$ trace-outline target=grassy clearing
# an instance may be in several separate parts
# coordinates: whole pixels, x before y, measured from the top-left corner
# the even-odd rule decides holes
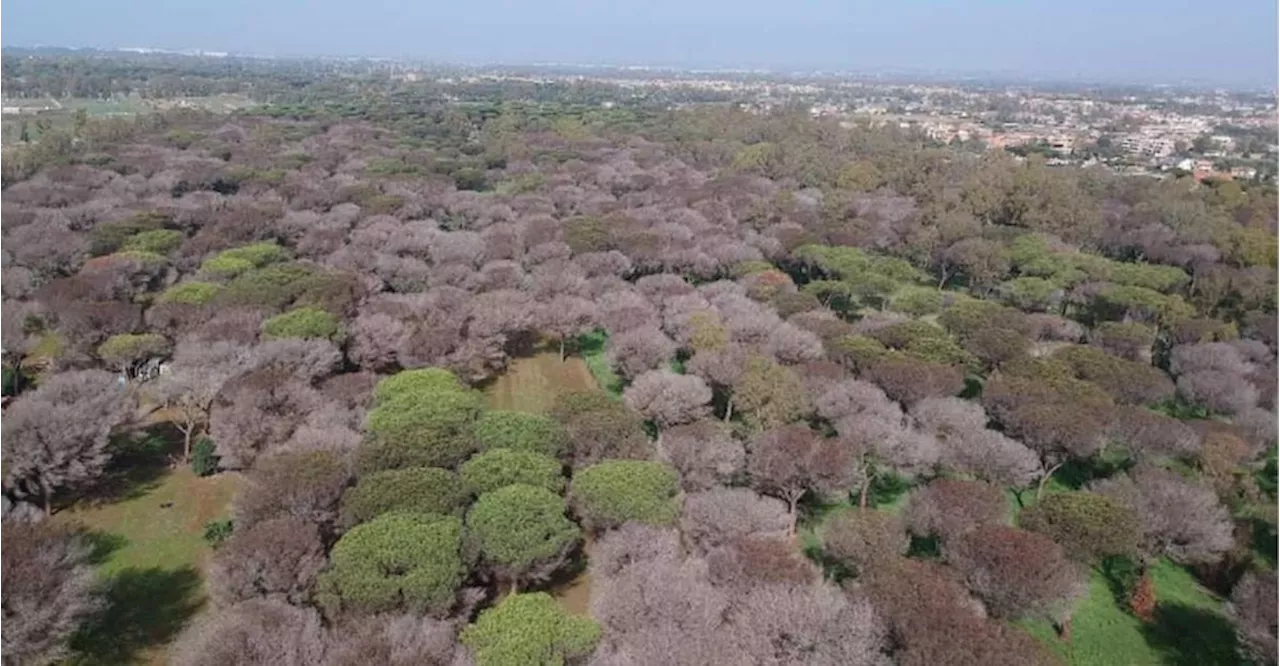
[[[570,355],[562,361],[557,348],[528,357],[513,359],[505,373],[497,378],[484,389],[489,408],[540,413],[550,412],[559,395],[571,392],[597,391],[605,384],[596,382],[600,376],[592,365],[591,357],[584,351],[586,358]],[[574,565],[569,567],[547,585],[546,589],[567,612],[578,615],[588,615],[592,580],[586,566],[592,544],[588,536],[581,554],[574,558]],[[596,358],[612,376],[603,357],[603,334],[594,342]]]
[[[614,372],[605,355],[605,342],[608,335],[602,331],[597,331],[591,334],[578,337],[578,347],[586,364],[599,387],[606,392],[616,397],[620,397],[623,389],[623,379]]]
[[[514,359],[504,374],[500,376],[485,389],[489,408],[540,413],[548,412],[553,407],[558,396],[570,392],[596,390],[596,383],[587,363],[581,358],[570,355],[562,362],[557,351],[545,351],[530,357]]]
[[[82,501],[55,515],[54,519],[79,523],[88,528],[94,539],[106,609],[72,639],[74,655],[67,663],[77,665],[166,664],[166,646],[205,604],[201,574],[212,551],[203,538],[204,524],[227,516],[231,498],[242,482],[239,474],[227,473],[201,478],[185,467],[169,470],[154,457],[140,460],[126,459],[121,476],[112,482],[108,495]]]
[[[127,497],[119,501],[77,506],[58,514],[58,518],[79,522],[115,545],[101,566],[103,575],[111,575],[130,568],[138,568],[191,566],[199,571],[211,551],[203,536],[204,525],[208,522],[227,517],[230,501],[241,481],[237,473],[224,473],[209,477],[199,478],[188,468],[182,467],[134,491]]]
[[[1197,583],[1185,569],[1164,560],[1152,566],[1151,574],[1159,602],[1154,623],[1144,624],[1121,608],[1105,576],[1095,570],[1090,579],[1087,597],[1080,601],[1073,616],[1072,639],[1069,644],[1058,639],[1054,630],[1047,621],[1023,622],[1022,626],[1057,652],[1067,663],[1080,666],[1138,666],[1168,664],[1183,666],[1233,665],[1242,663],[1237,655],[1235,637],[1230,624],[1222,614],[1221,601]]]

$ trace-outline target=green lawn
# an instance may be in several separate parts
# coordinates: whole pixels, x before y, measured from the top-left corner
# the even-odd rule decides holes
[[[1087,596],[1078,602],[1073,618],[1071,643],[1063,643],[1048,620],[1024,621],[1018,624],[1049,646],[1071,666],[1140,666],[1168,664],[1179,666],[1207,666],[1239,664],[1234,633],[1223,613],[1223,601],[1199,584],[1185,568],[1163,560],[1153,564],[1150,572],[1159,603],[1154,622],[1146,625],[1127,612],[1106,577],[1099,571],[1091,572]],[[798,540],[803,551],[826,568],[829,575],[845,575],[822,556],[820,533],[822,523],[831,516],[852,508],[858,500],[853,495],[846,501],[827,504],[808,504],[798,530]],[[900,514],[909,493],[881,492],[873,494],[873,505],[878,510]],[[1021,493],[1021,498],[1011,490],[1005,491],[1010,505],[1009,522],[1015,524],[1018,511],[1036,502],[1033,488]],[[1070,491],[1073,487],[1056,476],[1045,487],[1045,494]],[[927,551],[911,555],[928,557]]]
[[[620,396],[623,388],[623,379],[614,372],[605,355],[605,342],[607,338],[607,334],[601,330],[578,338],[578,347],[590,371],[600,388],[615,397]]]
[[[1151,573],[1159,601],[1155,621],[1148,626],[1124,611],[1117,602],[1105,576],[1095,571],[1090,578],[1088,596],[1080,601],[1073,616],[1072,639],[1069,645],[1060,640],[1049,623],[1043,620],[1021,623],[1029,632],[1054,649],[1069,664],[1076,666],[1137,666],[1171,664],[1182,666],[1233,665],[1243,663],[1237,656],[1233,629],[1222,613],[1221,602],[1211,593],[1198,584],[1186,570],[1162,560],[1152,567]]]
[[[55,519],[77,522],[89,529],[94,537],[106,608],[96,621],[90,622],[71,642],[75,653],[68,663],[78,665],[166,664],[165,648],[205,603],[201,574],[212,551],[203,538],[204,524],[227,516],[231,498],[242,481],[237,473],[225,473],[201,479],[184,466],[173,471],[142,468],[143,473],[130,478],[113,497],[80,503],[56,514]]]

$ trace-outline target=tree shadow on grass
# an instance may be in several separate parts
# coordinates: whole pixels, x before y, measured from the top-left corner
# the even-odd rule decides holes
[[[85,529],[82,533],[82,537],[89,546],[89,562],[95,565],[104,564],[114,552],[128,545],[128,539],[121,535],[102,531]]]
[[[171,460],[182,452],[182,434],[171,423],[159,423],[140,430],[124,433],[113,438],[112,444],[115,450],[113,460],[101,479],[77,499],[91,505],[120,502],[139,498],[159,485],[164,477],[171,469]]]
[[[69,664],[115,666],[135,663],[142,650],[169,642],[178,634],[203,603],[200,592],[201,581],[197,572],[190,566],[174,570],[156,567],[147,569],[133,568],[123,570],[103,582],[104,609],[72,638],[71,646],[75,655]]]
[[[1144,637],[1150,646],[1162,656],[1163,663],[1175,666],[1232,666],[1242,663],[1238,653],[1236,635],[1230,622],[1220,614],[1207,610],[1177,603],[1161,603],[1157,608],[1154,622],[1143,626]]]

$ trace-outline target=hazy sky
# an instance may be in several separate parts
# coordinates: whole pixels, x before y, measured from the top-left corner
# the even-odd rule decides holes
[[[443,61],[487,63],[575,62],[716,66],[819,67],[864,70],[896,68],[997,71],[1048,77],[1069,77],[1142,82],[1185,79],[1273,87],[1277,77],[1277,0],[881,0],[498,0],[129,0],[8,0],[0,37],[4,45],[189,48],[271,55],[356,55],[417,57]]]

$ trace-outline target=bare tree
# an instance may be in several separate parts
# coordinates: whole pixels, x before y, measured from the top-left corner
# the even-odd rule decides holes
[[[748,354],[742,346],[735,344],[728,344],[716,349],[698,350],[686,364],[687,371],[701,377],[718,390],[728,392],[735,386],[747,366]],[[727,397],[724,418],[727,422],[733,415],[733,397],[730,392]]]
[[[580,335],[590,333],[594,328],[599,318],[599,309],[593,301],[571,295],[558,295],[540,306],[535,317],[540,329],[551,333],[558,339],[561,361],[565,359],[566,345],[567,341]]]
[[[676,346],[674,342],[654,326],[640,326],[625,331],[609,338],[606,353],[611,363],[623,377],[634,378],[647,371],[664,366],[675,356]]]
[[[457,626],[452,622],[412,615],[376,615],[362,618],[353,618],[330,628],[326,633],[326,650],[324,666],[367,666],[373,664],[384,664],[388,666],[462,666],[471,662],[457,641]]]
[[[67,524],[50,521],[28,522],[5,519],[3,523],[4,558],[0,564],[4,623],[3,644],[4,664],[46,664],[58,662],[68,654],[68,641],[83,621],[102,606],[95,592],[97,578],[90,560],[90,546],[79,531]]]
[[[210,430],[215,442],[222,466],[232,469],[248,468],[257,456],[288,440],[307,414],[319,407],[321,403],[318,393],[308,385],[281,367],[272,366],[245,373],[228,380],[213,402],[210,414]]]
[[[313,609],[296,607],[276,600],[254,599],[225,608],[199,619],[180,636],[171,653],[172,663],[181,666],[211,666],[236,663],[277,664],[284,666],[300,666],[322,663],[325,645],[324,633],[319,614]]]
[[[999,485],[1022,488],[1043,477],[1043,468],[1035,452],[1003,434],[986,428],[987,416],[981,405],[956,398],[926,398],[912,407],[911,412],[917,427],[937,438],[941,449],[941,464],[954,470],[973,474]]]
[[[1216,562],[1234,543],[1230,515],[1211,488],[1184,479],[1175,472],[1142,464],[1127,476],[1113,477],[1097,483],[1094,490],[1108,496],[1133,510],[1142,524],[1144,536],[1144,551],[1153,556],[1166,556],[1176,562],[1187,565]]]
[[[1008,502],[1002,490],[996,486],[979,481],[967,481],[939,478],[922,487],[915,489],[910,496],[905,518],[911,531],[922,536],[936,536],[945,542],[972,528],[984,524],[999,524],[1006,520],[1009,512]]]
[[[717,488],[707,491],[690,493],[686,496],[680,530],[692,543],[705,552],[740,538],[754,535],[769,536],[785,536],[790,524],[790,517],[785,503],[776,499],[760,495],[748,488]]]
[[[1277,577],[1274,571],[1254,571],[1246,574],[1236,585],[1231,594],[1229,608],[1231,616],[1235,622],[1238,636],[1251,657],[1259,664],[1275,664],[1277,660],[1277,606],[1275,598],[1277,587]]]
[[[714,420],[706,419],[675,427],[663,433],[659,446],[659,453],[680,472],[682,488],[687,492],[706,490],[721,484],[727,485],[740,475],[745,465],[745,450],[741,442],[734,438],[726,425]]]
[[[751,443],[748,452],[748,470],[754,486],[787,502],[789,519],[788,535],[794,534],[798,501],[810,490],[828,496],[848,491],[852,481],[853,464],[848,451],[837,439],[819,437],[806,426],[797,424],[778,428],[765,432]]]
[[[593,568],[591,615],[601,623],[604,634],[592,663],[694,666],[710,663],[750,663],[750,656],[729,640],[722,628],[730,602],[728,593],[712,585],[708,577],[706,562],[698,558],[683,558],[679,553],[667,551],[632,561],[610,573]]]
[[[795,666],[808,665],[831,666],[843,665],[886,666],[892,662],[887,654],[887,630],[868,601],[851,598],[832,586],[822,583],[808,585],[766,585],[753,588],[733,601],[733,617],[726,626],[735,643],[739,644],[750,658],[745,663],[762,665]]]
[[[780,362],[788,364],[796,364],[808,361],[816,361],[824,356],[822,341],[814,334],[789,323],[783,322],[770,333],[765,345],[766,351]]]
[[[637,411],[663,429],[697,420],[709,412],[708,404],[712,397],[712,390],[697,376],[676,374],[666,369],[647,371],[640,375],[624,390],[623,398],[628,407]]]
[[[316,526],[293,517],[279,517],[259,522],[237,532],[216,551],[209,572],[209,585],[212,596],[225,605],[258,597],[279,598],[294,604],[303,603],[309,596],[316,577],[326,564],[323,544]]]
[[[4,485],[20,496],[41,497],[47,514],[52,512],[53,491],[94,481],[103,473],[112,456],[108,445],[111,431],[131,414],[132,398],[109,372],[86,370],[53,375],[34,391],[20,397],[8,408],[3,424]]]
[[[944,554],[948,563],[964,575],[968,585],[987,605],[988,610],[997,617],[1009,618],[1040,616],[1065,625],[1069,618],[1071,603],[1087,590],[1084,575],[1053,540],[1046,536],[1001,525],[981,525],[956,537],[945,545]]]
[[[249,349],[231,342],[198,343],[194,342],[181,342],[176,348],[169,372],[163,375],[148,388],[171,410],[173,424],[182,432],[184,440],[183,463],[189,459],[193,437],[198,426],[209,424],[209,411],[215,398],[225,382],[243,369],[249,360]]]
[[[611,335],[617,335],[642,326],[657,326],[659,322],[658,310],[650,302],[637,292],[626,290],[618,290],[604,293],[597,300],[600,310],[601,322]]]
[[[0,325],[2,329],[0,336],[0,348],[5,360],[14,371],[15,383],[15,393],[23,390],[23,373],[22,362],[39,341],[38,335],[33,334],[32,329],[43,325],[44,314],[42,308],[35,302],[5,299],[0,307]]]

